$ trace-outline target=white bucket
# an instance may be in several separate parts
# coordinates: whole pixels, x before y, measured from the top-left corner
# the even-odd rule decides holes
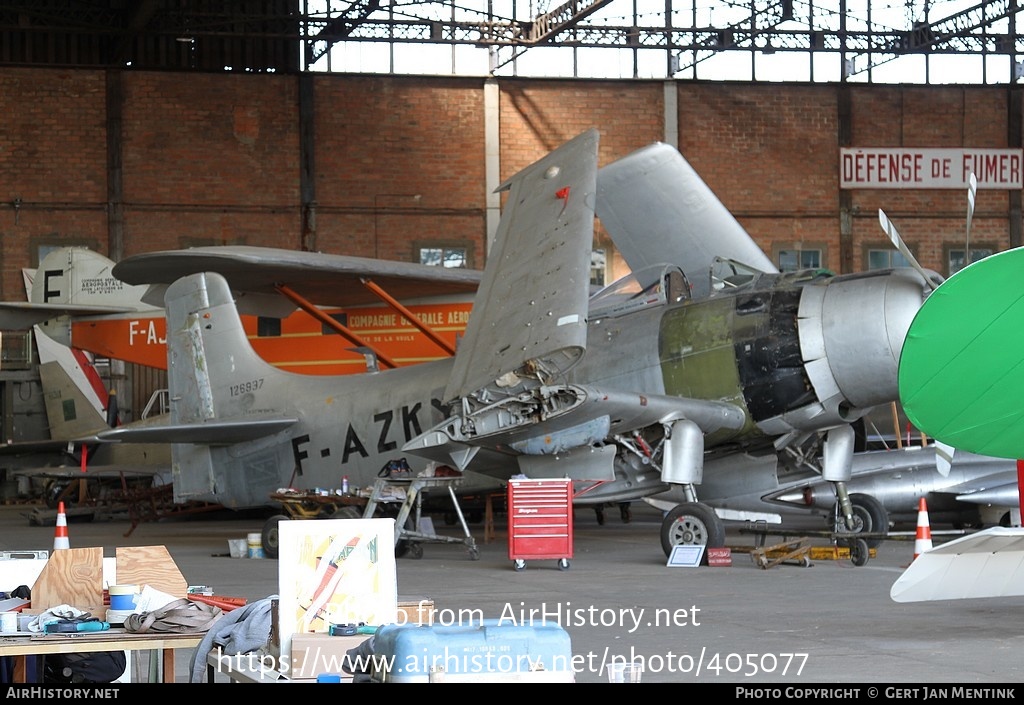
[[[247,535],[248,553],[248,558],[264,558],[264,555],[262,545],[262,537],[261,533],[250,533]]]

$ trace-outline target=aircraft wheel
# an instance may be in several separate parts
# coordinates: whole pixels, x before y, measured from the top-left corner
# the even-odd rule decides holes
[[[267,558],[276,559],[279,557],[279,539],[278,526],[280,521],[290,519],[284,515],[275,515],[266,520],[261,532],[261,542],[264,554]]]
[[[689,502],[680,504],[670,510],[663,520],[661,530],[661,541],[666,557],[670,557],[675,546],[680,545],[703,545],[707,548],[725,546],[725,529],[724,524],[711,507],[699,503]],[[702,559],[702,565],[707,563],[706,551]]]
[[[852,564],[858,567],[866,565],[870,556],[870,549],[867,540],[863,539],[855,539],[850,542],[850,556]]]
[[[421,544],[417,542],[409,542],[408,548],[408,552],[411,558],[416,559],[421,559],[423,556],[423,548]]]
[[[51,480],[45,487],[44,496],[45,505],[50,509],[57,509],[61,500],[65,501],[65,506],[72,506],[76,503],[77,497],[77,493],[67,493],[66,500],[65,495],[68,489],[69,483],[55,480]]]
[[[889,523],[888,512],[876,498],[868,494],[860,493],[853,493],[849,497],[854,518],[855,529],[851,533],[888,533]],[[869,548],[876,548],[882,543],[881,538],[866,539]],[[840,533],[844,533],[842,520],[840,516]]]
[[[362,512],[354,506],[348,505],[337,508],[330,517],[332,519],[355,519],[362,518]]]

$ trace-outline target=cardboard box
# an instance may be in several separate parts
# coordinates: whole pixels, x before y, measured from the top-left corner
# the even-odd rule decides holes
[[[432,599],[420,597],[405,597],[399,596],[397,606],[397,623],[401,624],[432,625],[434,613],[434,603]]]
[[[348,650],[356,647],[371,637],[367,635],[343,636],[334,636],[324,633],[297,633],[292,636],[290,658],[283,671],[293,680],[315,680],[317,675],[325,673],[342,674],[344,681],[351,680],[351,675],[343,670]]]

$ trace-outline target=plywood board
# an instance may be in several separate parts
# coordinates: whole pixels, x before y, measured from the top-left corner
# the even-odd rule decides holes
[[[54,550],[42,570],[31,590],[32,610],[38,612],[60,605],[66,604],[84,610],[90,610],[103,603],[103,556],[101,547]]]
[[[165,593],[180,598],[186,597],[188,584],[165,547],[161,546],[122,547],[116,548],[116,576],[119,584],[138,584],[141,590],[146,585]]]

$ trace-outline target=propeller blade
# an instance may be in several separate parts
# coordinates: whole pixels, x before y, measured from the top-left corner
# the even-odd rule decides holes
[[[935,449],[936,468],[940,475],[947,478],[951,469],[951,464],[955,450],[952,446],[936,441],[934,445]]]
[[[924,279],[926,284],[933,291],[937,285],[932,280],[931,276],[920,264],[912,254],[902,239],[895,227],[882,210],[879,208],[879,220],[882,228],[886,233],[888,237],[893,244],[909,263],[915,269],[921,274]]]
[[[969,265],[971,261],[970,256],[969,241],[975,205],[977,189],[977,180],[976,175],[972,172],[969,176],[968,201],[968,205],[966,225],[965,252],[964,266]]]

